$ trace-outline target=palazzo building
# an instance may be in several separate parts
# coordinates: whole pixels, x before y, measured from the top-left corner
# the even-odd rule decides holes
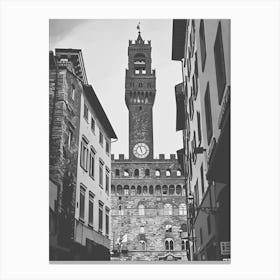
[[[160,154],[158,158],[154,157],[153,136],[153,109],[156,93],[156,73],[151,64],[151,41],[143,41],[140,30],[136,41],[129,41],[128,52],[128,67],[125,80],[125,100],[129,113],[129,158],[125,158],[121,153],[117,159],[112,154],[112,183],[111,190],[112,240],[111,247],[112,253],[111,260],[145,261],[174,260],[186,259],[188,252],[186,239],[183,238],[186,233],[186,222],[187,218],[185,182],[185,178],[175,155],[171,154],[169,158],[165,158],[165,154]]]

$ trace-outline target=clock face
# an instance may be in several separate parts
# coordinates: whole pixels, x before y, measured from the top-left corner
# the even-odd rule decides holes
[[[133,151],[134,155],[138,158],[146,158],[148,156],[149,152],[149,147],[144,143],[138,143],[134,146]]]

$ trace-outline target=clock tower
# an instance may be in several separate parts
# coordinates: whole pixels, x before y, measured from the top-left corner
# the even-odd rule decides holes
[[[151,41],[144,41],[141,36],[140,29],[136,41],[129,41],[128,54],[128,69],[126,69],[125,88],[125,99],[127,107],[129,111],[129,160],[149,160],[153,159],[153,107],[156,91],[156,83],[155,70],[152,70],[151,65]]]

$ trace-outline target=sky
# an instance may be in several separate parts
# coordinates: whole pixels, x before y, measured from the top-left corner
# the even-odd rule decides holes
[[[171,60],[172,46],[172,20],[161,19],[151,20],[146,19],[142,20],[135,19],[123,20],[119,19],[115,20],[86,20],[56,19],[50,21],[50,50],[57,48],[76,48],[82,50],[88,81],[93,87],[119,139],[112,144],[112,153],[128,155],[128,112],[125,102],[125,70],[128,66],[128,40],[137,40],[138,32],[136,26],[140,20],[142,40],[151,40],[152,50],[152,69],[156,69],[156,95],[153,113],[154,145],[154,157],[161,153],[168,155],[174,153],[181,148],[183,144],[181,132],[176,132],[176,108],[174,86],[182,81],[180,62]]]

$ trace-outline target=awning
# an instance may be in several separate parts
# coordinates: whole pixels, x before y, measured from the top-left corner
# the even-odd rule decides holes
[[[177,151],[177,156],[178,162],[181,167],[181,170],[184,170],[184,161],[185,149],[183,148],[178,150]]]
[[[186,113],[185,106],[184,101],[185,103],[184,87],[184,83],[180,83],[175,86],[176,107],[176,131],[178,131],[182,130],[186,128]]]
[[[173,21],[172,40],[172,60],[179,61],[183,58],[184,58],[185,37],[186,33],[186,26],[187,20],[183,19],[174,19]]]

